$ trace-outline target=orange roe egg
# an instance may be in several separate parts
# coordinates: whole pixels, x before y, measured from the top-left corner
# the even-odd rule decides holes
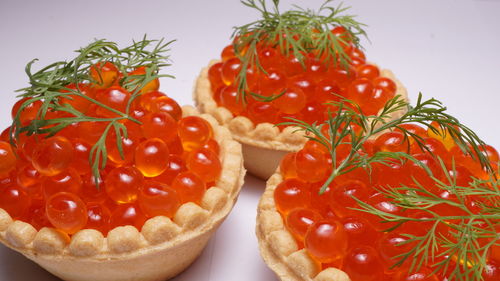
[[[145,215],[140,209],[138,205],[134,203],[130,203],[126,204],[119,205],[112,211],[111,216],[109,222],[109,229],[111,230],[117,227],[122,226],[130,225],[135,227],[140,231],[147,219]]]
[[[96,182],[96,177],[94,177],[93,173],[89,173],[81,176],[82,180],[81,196],[84,201],[88,203],[102,203],[108,199],[106,192],[104,183],[103,178],[106,178],[106,174],[104,171],[100,171],[100,176]]]
[[[126,112],[126,108],[129,101],[131,95],[128,91],[121,87],[117,86],[111,86],[113,87],[102,89],[96,93],[96,100],[100,102],[106,106],[118,111],[122,112]],[[99,106],[96,111],[97,114],[101,116],[111,118],[120,116],[118,114],[106,108]]]
[[[328,165],[328,161],[324,154],[320,150],[307,149],[303,149],[298,151],[295,158],[296,164],[297,167],[301,167],[297,171],[298,177],[308,182],[316,182],[321,180],[325,178],[328,172],[330,165]]]
[[[59,192],[48,198],[46,204],[46,213],[49,220],[54,227],[68,234],[74,234],[85,226],[88,219],[87,210],[85,204],[77,195],[66,192]]]
[[[209,68],[208,73],[208,78],[209,78],[212,90],[213,91],[215,92],[215,90],[224,85],[225,85],[221,77],[222,73],[222,69],[223,63],[216,63]]]
[[[90,163],[89,158],[91,147],[88,143],[80,139],[72,139],[71,142],[73,146],[74,155],[73,160],[70,165],[70,168],[73,168],[77,173],[81,175],[90,172]]]
[[[158,108],[156,102],[159,98],[167,97],[165,93],[158,91],[150,91],[152,92],[145,93],[139,96],[140,97],[133,102],[135,103],[139,103],[140,107],[148,111],[154,111],[154,112],[158,111]]]
[[[29,208],[27,213],[21,220],[25,221],[31,224],[35,229],[39,230],[44,227],[50,227],[52,226],[46,215],[46,210],[45,201],[39,200],[32,200],[32,204]]]
[[[309,227],[304,239],[305,247],[310,255],[317,261],[325,263],[333,262],[343,257],[347,250],[347,236],[340,222],[333,220],[320,220]]]
[[[192,202],[197,203],[195,204],[200,204],[206,188],[204,183],[202,179],[192,172],[188,171],[186,172],[182,172],[177,175],[172,182],[171,186],[178,194],[180,198],[181,203]]]
[[[143,176],[140,171],[136,168],[131,166],[125,166],[116,168],[110,171],[105,180],[105,188],[106,192],[111,199],[115,202],[119,204],[130,203],[136,201],[139,191],[143,184],[144,180]]]
[[[397,270],[395,274],[392,276],[392,280],[395,281],[439,281],[438,277],[433,273],[433,269],[432,269],[425,267],[420,268],[417,272],[415,269],[411,271],[409,267],[405,267]]]
[[[165,184],[170,185],[176,176],[181,172],[187,171],[186,170],[186,166],[182,157],[178,155],[172,154],[170,154],[167,161],[167,167],[163,173],[158,176],[153,178],[155,180]]]
[[[86,208],[87,206],[87,212],[88,218],[86,226],[85,224],[85,229],[94,229],[100,231],[105,236],[109,230],[109,222],[111,215],[110,211],[103,203],[93,203],[87,203]]]
[[[229,45],[225,47],[221,53],[221,57],[223,61],[226,61],[230,59],[235,57],[235,53],[233,45]]]
[[[159,80],[158,78],[155,79],[148,82],[144,85],[142,84],[146,81],[140,83],[138,86],[141,87],[139,91],[144,94],[149,92],[156,91],[158,90],[160,85]],[[131,77],[136,76],[141,76],[145,77],[142,79],[146,79],[146,74],[147,70],[145,66],[140,66],[127,75]],[[135,81],[135,77],[130,80]],[[155,72],[151,73],[154,74],[154,73]]]
[[[378,151],[387,152],[402,152],[409,151],[409,144],[402,133],[398,131],[394,131],[392,132],[388,132],[381,135],[377,137],[374,144]]]
[[[73,159],[74,150],[70,141],[64,137],[55,136],[50,138],[42,140],[38,145],[33,152],[32,161],[33,166],[42,174],[46,176],[53,176],[63,171],[69,167]]]
[[[302,110],[305,106],[307,99],[305,93],[301,89],[297,88],[287,88],[281,96],[276,99],[272,102],[275,107],[282,112],[288,114],[293,114],[297,113]]]
[[[388,268],[394,264],[398,261],[398,256],[407,252],[412,248],[412,244],[407,242],[409,238],[397,231],[387,233],[383,234],[381,238],[378,239],[376,244],[377,250],[380,254],[381,260]]]
[[[101,137],[107,125],[106,122],[88,121],[84,121],[86,122],[81,122],[79,123],[78,138],[79,138],[91,145],[96,143]]]
[[[19,186],[27,188],[37,184],[40,184],[42,180],[42,176],[41,175],[31,164],[32,163],[28,163],[18,169],[16,174],[17,178],[16,181]]]
[[[341,89],[335,81],[328,79],[324,79],[326,80],[321,80],[317,85],[316,84],[314,97],[317,101],[321,102],[326,101],[340,101],[341,97],[339,95],[343,94]]]
[[[369,197],[370,193],[367,187],[363,182],[356,180],[349,180],[333,187],[330,196],[330,204],[331,208],[336,215],[340,217],[346,217],[356,215],[356,211],[351,208],[359,207],[356,199],[364,201]]]
[[[68,93],[67,95],[59,96],[59,100],[61,104],[66,104],[70,105],[75,109],[81,112],[85,113],[89,107],[91,102],[85,98],[74,93],[77,92],[86,96],[93,97],[94,93],[88,84],[81,83],[77,85],[71,84],[65,86],[66,89],[59,91],[63,93]]]
[[[75,194],[79,194],[81,190],[82,180],[78,174],[75,170],[70,168],[56,175],[44,178],[42,182],[42,187],[45,198],[48,198],[54,194],[60,192],[67,192]]]
[[[215,153],[211,151],[206,149],[201,148],[191,152],[188,156],[186,160],[186,164],[189,170],[193,172],[199,176],[204,182],[212,182],[218,179],[220,175],[222,168],[220,161]]]
[[[279,184],[276,188],[274,192],[274,197],[276,204],[277,209],[283,214],[287,214],[291,211],[296,208],[308,208],[310,203],[311,194],[307,184],[301,180],[292,178],[285,180]]]
[[[241,61],[237,58],[231,58],[229,59],[223,63],[221,71],[222,76],[222,80],[224,84],[229,85],[235,82],[236,78],[240,71],[241,67]]]
[[[286,217],[286,225],[288,229],[294,236],[298,241],[303,241],[307,231],[311,225],[318,221],[322,219],[322,217],[320,213],[314,210],[303,208],[299,208],[291,211]]]
[[[155,177],[161,174],[167,168],[169,151],[167,145],[161,139],[157,138],[151,138],[153,139],[148,139],[142,142],[136,147],[135,152],[135,166],[144,176],[149,177]]]
[[[138,144],[139,139],[130,137],[131,138],[126,138],[122,136],[121,139],[121,146],[122,152],[121,154],[116,142],[116,137],[112,137],[108,138],[107,143],[107,154],[108,158],[114,165],[118,166],[129,165],[134,162],[134,156],[136,148]]]
[[[297,177],[297,167],[295,163],[295,157],[296,153],[287,153],[282,159],[280,163],[280,171],[284,179],[294,178]]]
[[[382,92],[382,96],[383,95],[388,99],[393,98],[395,95],[397,90],[397,86],[395,82],[390,79],[386,77],[378,77],[373,80],[373,84],[376,91],[378,90]],[[421,128],[423,131],[423,128],[419,126],[415,126]]]
[[[357,74],[358,78],[365,78],[370,80],[374,80],[375,78],[379,77],[380,73],[379,69],[375,66],[370,64],[366,64],[357,68]]]
[[[361,213],[360,216],[344,217],[341,221],[345,231],[348,235],[348,239],[349,249],[357,245],[368,245],[373,244],[373,241],[380,237],[381,233],[376,231],[365,218],[361,217]]]
[[[4,175],[7,174],[15,168],[16,162],[16,156],[14,153],[10,144],[6,142],[2,141],[0,141],[0,175]]]
[[[500,280],[500,261],[498,260],[489,260],[486,265],[483,271],[482,276],[484,281],[493,281]]]
[[[30,121],[35,119],[42,104],[43,103],[39,100],[30,100],[30,98],[22,98],[15,103],[12,109],[11,114],[11,115],[14,120],[18,113],[19,115],[19,119],[21,123],[22,124],[23,124]],[[26,104],[24,107],[21,112],[19,112],[21,108],[26,102]]]
[[[0,207],[7,211],[12,218],[16,219],[20,218],[27,212],[31,202],[30,196],[20,188],[15,186],[0,186]]]
[[[170,114],[161,112],[147,114],[144,118],[142,126],[143,135],[147,138],[157,138],[161,139],[166,142],[174,140],[177,135],[177,123],[173,117]]]
[[[179,120],[182,116],[182,110],[178,103],[174,100],[168,97],[164,96],[164,97],[157,98],[155,101],[155,106],[152,111],[157,112],[164,112],[170,114],[175,120]]]
[[[220,93],[220,104],[236,115],[240,114],[244,109],[244,103],[242,99],[242,97],[238,92],[236,88],[232,86],[228,86],[224,88],[223,88]]]
[[[205,120],[199,117],[195,116],[188,116],[180,120],[178,124],[178,131],[179,137],[182,143],[183,149],[188,152],[189,152],[202,147],[208,140],[212,138],[213,134],[210,124]]]
[[[151,181],[146,181],[142,187],[140,191],[138,199],[138,203],[141,209],[148,217],[163,216],[167,217],[172,218],[180,205],[180,199],[176,191],[172,188],[165,184],[159,182]]]
[[[218,143],[213,139],[209,139],[202,147],[202,148],[210,150],[216,154],[217,155],[219,155],[220,151],[220,147]]]
[[[349,251],[344,262],[344,266],[343,270],[347,273],[352,280],[358,280],[369,281],[382,280],[383,274],[383,270],[381,261],[379,256],[377,252],[373,247],[367,246],[359,246],[351,249]]]
[[[450,132],[446,129],[441,128],[436,121],[432,121],[434,122],[431,122],[430,126],[427,131],[430,138],[433,138],[441,142],[447,150],[451,149],[455,144],[453,138],[450,134]]]
[[[249,104],[247,108],[247,111],[250,119],[256,124],[267,122],[268,123],[274,123],[276,118],[276,115],[278,111],[275,106],[274,107],[272,103],[266,102],[254,102],[250,104]]]
[[[91,66],[89,73],[92,78],[96,83],[95,88],[105,88],[109,87],[114,83],[118,76],[119,72],[115,65],[111,62],[107,62],[103,63],[100,62]]]

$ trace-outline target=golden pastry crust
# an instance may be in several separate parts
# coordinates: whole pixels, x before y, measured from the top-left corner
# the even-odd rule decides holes
[[[44,228],[38,231],[29,224],[21,221],[13,221],[7,212],[0,208],[0,241],[9,247],[21,253],[55,275],[65,280],[74,281],[152,281],[166,280],[178,274],[190,265],[201,252],[211,236],[229,213],[237,199],[244,179],[245,171],[243,164],[240,144],[232,139],[231,135],[227,129],[218,125],[209,114],[199,115],[213,125],[214,137],[220,146],[220,157],[222,165],[222,173],[215,186],[207,190],[200,205],[189,202],[182,205],[172,219],[160,216],[149,219],[139,232],[134,226],[118,227],[110,231],[105,238],[101,232],[90,229],[81,230],[71,237],[51,228]],[[198,115],[196,109],[183,106],[183,116]]]
[[[208,66],[203,68],[196,81],[193,95],[198,108],[201,112],[210,114],[222,125],[228,128],[235,140],[239,141],[242,145],[245,166],[249,172],[257,176],[262,179],[268,179],[276,169],[281,159],[286,153],[300,150],[307,140],[302,132],[296,132],[296,128],[292,127],[288,127],[281,131],[271,123],[261,123],[256,125],[249,119],[243,116],[235,116],[227,109],[223,107],[219,107],[213,98],[213,95],[208,77],[208,68],[219,61],[210,61]],[[400,95],[403,99],[408,100],[408,95],[406,89],[390,70],[384,69],[381,72],[381,76],[390,78],[397,84],[397,91],[396,95]],[[404,112],[401,111],[393,113],[393,118],[399,117]]]
[[[266,184],[266,188],[259,202],[257,216],[256,231],[261,255],[266,263],[277,275],[283,281],[351,281],[346,273],[336,268],[328,268],[321,271],[320,265],[311,258],[304,249],[299,250],[296,242],[292,235],[286,228],[283,220],[276,208],[274,197],[274,191],[276,187],[283,179],[278,169],[269,179]]]

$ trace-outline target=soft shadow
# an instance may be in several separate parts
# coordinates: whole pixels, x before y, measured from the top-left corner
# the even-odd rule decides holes
[[[52,275],[36,264],[22,255],[8,248],[1,244],[0,249],[0,264],[2,265],[0,268],[0,276],[2,280],[17,281],[35,280],[40,281],[60,281],[60,279]]]

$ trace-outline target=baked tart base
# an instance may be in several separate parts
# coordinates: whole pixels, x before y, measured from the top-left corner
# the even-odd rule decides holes
[[[307,140],[301,132],[296,132],[296,127],[288,127],[281,131],[271,123],[261,123],[256,125],[249,119],[243,116],[235,116],[227,109],[223,107],[219,107],[213,98],[213,94],[208,77],[208,68],[219,61],[210,61],[208,66],[203,68],[195,83],[194,94],[194,99],[200,112],[210,114],[223,126],[228,128],[234,139],[242,144],[242,148],[245,168],[252,174],[266,181],[275,171],[279,165],[281,159],[287,153],[297,151],[301,148]],[[404,100],[408,100],[408,95],[406,89],[390,70],[383,69],[380,76],[392,79],[397,84],[397,90],[396,95],[400,95]],[[393,118],[399,117],[403,112],[393,112]]]
[[[132,226],[118,227],[110,231],[106,238],[101,232],[91,229],[83,229],[70,237],[52,228],[43,228],[39,231],[29,224],[21,221],[13,220],[6,211],[0,208],[0,241],[10,248],[21,253],[53,274],[65,280],[75,281],[157,281],[169,279],[186,269],[200,254],[215,231],[232,209],[242,186],[245,174],[240,144],[232,139],[230,132],[224,127],[217,125],[217,121],[207,114],[199,115],[206,119],[213,127],[214,137],[220,146],[220,157],[222,165],[221,175],[215,186],[206,191],[200,205],[189,202],[182,205],[172,219],[161,216],[148,219],[140,231]],[[187,106],[183,108],[183,116],[198,115],[195,108]]]

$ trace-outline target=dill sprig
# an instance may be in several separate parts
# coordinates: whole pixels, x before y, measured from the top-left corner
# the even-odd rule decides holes
[[[301,120],[290,118],[290,122],[279,124],[295,126],[306,133],[306,137],[319,143],[328,148],[332,161],[332,172],[319,191],[321,195],[336,177],[361,167],[370,173],[372,164],[390,165],[396,162],[412,161],[426,171],[436,181],[436,186],[456,196],[457,202],[443,199],[429,191],[417,182],[412,186],[377,188],[383,194],[403,209],[423,210],[433,215],[428,219],[420,219],[383,212],[364,202],[357,200],[361,211],[378,216],[384,221],[395,223],[396,226],[384,231],[392,231],[407,221],[434,221],[432,229],[423,236],[406,235],[409,243],[415,246],[408,252],[398,257],[394,266],[398,266],[412,258],[411,270],[416,270],[436,257],[438,248],[445,248],[444,252],[438,256],[444,258],[434,265],[435,272],[448,270],[454,264],[450,278],[456,280],[481,280],[481,274],[486,264],[486,253],[498,238],[493,226],[498,225],[500,217],[500,182],[487,157],[482,153],[485,144],[471,129],[464,125],[457,119],[446,112],[446,108],[436,99],[423,100],[420,93],[416,105],[412,106],[398,95],[388,101],[378,115],[366,116],[355,103],[346,99],[330,104],[339,109],[335,113],[329,112],[329,119],[320,124],[309,124]],[[433,176],[429,168],[408,153],[402,152],[376,152],[371,155],[364,150],[363,144],[384,132],[398,130],[404,134],[404,141],[409,145],[409,138],[424,151],[432,153],[425,145],[425,141],[422,137],[407,130],[403,124],[419,124],[439,135],[449,134],[462,151],[478,161],[491,177],[487,180],[475,180],[467,187],[457,186],[455,179],[451,179],[443,162],[438,158],[447,178],[447,182],[441,181]],[[439,204],[445,204],[462,210],[466,215],[458,214],[454,216],[441,216],[429,209]],[[466,205],[467,196],[480,196],[489,204],[483,204],[481,213],[472,213]],[[451,238],[438,235],[437,227],[444,223],[454,231]],[[338,147],[346,144],[350,146],[349,154],[342,160],[337,160],[336,151]],[[479,245],[479,239],[492,239],[490,243]],[[396,112],[406,112],[400,117],[395,119],[391,117]],[[460,220],[460,224],[449,223],[454,220]],[[431,124],[434,120],[438,127]]]
[[[231,38],[235,38],[233,45],[236,56],[241,60],[241,69],[237,77],[238,89],[242,102],[246,102],[248,94],[255,98],[266,102],[278,98],[282,93],[277,94],[267,97],[248,91],[247,84],[247,71],[250,67],[268,74],[259,62],[258,51],[259,46],[269,46],[277,49],[286,56],[293,55],[305,67],[307,54],[313,53],[327,65],[332,64],[337,67],[337,63],[347,69],[351,60],[343,47],[352,43],[355,47],[360,48],[360,36],[366,36],[366,32],[362,29],[365,25],[355,20],[355,15],[343,15],[349,8],[340,4],[336,7],[330,6],[334,0],[326,0],[317,11],[294,6],[295,9],[281,13],[279,9],[279,0],[272,0],[272,8],[268,8],[265,0],[242,0],[242,4],[258,11],[261,15],[261,19],[235,28]],[[346,32],[345,36],[337,36],[331,32],[331,28],[341,26],[345,28]]]
[[[354,102],[344,98],[339,102],[329,103],[339,109],[335,112],[328,112],[329,118],[323,123],[319,124],[315,123],[311,124],[304,121],[292,118],[287,118],[291,121],[278,124],[280,125],[295,126],[299,130],[305,131],[307,138],[318,142],[328,148],[332,161],[332,173],[323,185],[319,192],[323,193],[331,182],[338,176],[349,172],[357,168],[362,168],[370,170],[373,163],[380,163],[386,165],[393,163],[395,159],[399,161],[411,160],[420,163],[410,155],[403,152],[377,152],[372,155],[365,153],[363,144],[382,132],[397,129],[403,133],[405,142],[410,138],[424,151],[430,152],[426,146],[423,138],[409,131],[402,124],[419,124],[439,135],[449,134],[464,153],[479,161],[486,170],[491,172],[492,168],[486,156],[482,153],[485,143],[469,128],[463,124],[456,118],[446,113],[446,109],[441,102],[435,99],[423,100],[421,92],[414,107],[398,95],[388,101],[377,115],[368,116],[361,113],[361,109]],[[338,162],[336,155],[336,148],[345,144],[350,145],[350,150],[346,158]],[[394,119],[390,117],[396,112],[406,112],[400,117]],[[439,124],[437,128],[431,125],[433,121]],[[427,171],[429,171],[425,165],[419,165]],[[322,129],[327,126],[327,133]],[[352,128],[359,128],[358,132]]]
[[[392,223],[396,225],[386,231],[393,231],[403,224],[412,221],[424,223],[428,222],[432,224],[430,230],[422,235],[401,234],[408,239],[399,245],[412,244],[410,251],[394,257],[395,261],[393,267],[399,266],[410,260],[410,271],[419,269],[423,266],[428,266],[435,272],[448,272],[448,280],[467,281],[477,281],[482,280],[482,273],[486,267],[488,250],[494,245],[500,246],[498,234],[496,230],[500,224],[500,184],[494,177],[484,180],[473,178],[469,186],[458,186],[455,179],[448,174],[448,169],[439,158],[443,172],[446,176],[445,182],[433,176],[432,178],[440,190],[449,192],[451,197],[456,197],[455,201],[444,199],[429,191],[414,178],[414,186],[408,186],[377,188],[380,193],[391,200],[393,204],[400,207],[406,211],[399,215],[384,212],[362,201],[355,198],[359,205],[357,210],[378,216],[385,222]],[[432,208],[439,205],[455,209],[462,214],[442,216],[436,213]],[[472,212],[466,204],[471,196],[481,196],[483,203],[479,205],[480,211]],[[417,210],[429,215],[424,218],[415,218],[405,215],[410,210]],[[450,229],[450,236],[446,236],[439,232],[439,228],[444,226]],[[479,241],[489,241],[483,244]]]
[[[91,43],[87,46],[76,51],[78,55],[70,61],[59,61],[46,66],[35,72],[31,70],[37,58],[28,63],[25,69],[29,79],[30,86],[16,91],[21,93],[19,97],[28,98],[20,107],[13,120],[11,128],[11,142],[14,146],[20,134],[41,134],[51,137],[73,123],[86,122],[106,122],[105,128],[97,142],[91,148],[89,159],[91,169],[97,184],[100,178],[99,170],[106,166],[107,159],[106,138],[112,129],[116,134],[116,144],[120,155],[124,158],[121,137],[127,137],[127,129],[122,123],[125,119],[140,124],[138,120],[131,117],[129,113],[132,102],[141,95],[140,90],[148,83],[160,77],[174,77],[170,75],[159,74],[159,68],[170,65],[168,56],[169,46],[173,41],[157,40],[151,40],[144,37],[139,41],[134,41],[129,47],[119,48],[116,43],[101,39]],[[131,93],[125,112],[120,111],[110,107],[83,93],[80,89],[80,84],[100,84],[89,73],[91,66],[112,62],[123,76],[119,81],[119,85]],[[109,118],[88,116],[68,103],[61,103],[62,99],[72,100],[74,96],[79,97],[116,114],[117,117]],[[22,124],[20,117],[23,110],[31,104],[38,101],[43,102],[35,119],[27,124]],[[46,118],[48,112],[64,112],[70,116],[51,119]],[[145,74],[129,75],[128,73],[139,67],[145,67]],[[69,85],[75,85],[76,89],[68,88]]]

